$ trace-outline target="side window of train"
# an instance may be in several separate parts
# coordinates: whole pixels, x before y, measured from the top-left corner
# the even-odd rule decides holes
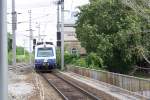
[[[71,54],[77,55],[78,53],[78,49],[76,48],[72,48],[71,50]]]

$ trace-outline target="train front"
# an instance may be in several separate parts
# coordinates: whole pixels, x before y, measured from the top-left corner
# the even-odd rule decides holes
[[[56,58],[55,47],[51,45],[43,45],[45,46],[41,45],[39,46],[37,46],[35,50],[35,68],[36,70],[45,71],[53,69],[56,67]]]

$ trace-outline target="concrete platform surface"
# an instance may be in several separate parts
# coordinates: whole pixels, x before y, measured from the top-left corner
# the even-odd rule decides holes
[[[83,76],[80,75],[72,72],[60,72],[65,75],[66,75],[66,76],[78,81],[85,84],[86,85],[87,85],[100,91],[103,91],[105,94],[105,98],[108,94],[108,96],[113,97],[115,97],[113,98],[107,98],[113,100],[115,99],[114,98],[116,99],[114,100],[118,99],[116,100],[150,100],[149,98],[143,97],[133,92],[128,91],[112,85],[102,82],[101,82],[97,80],[96,80]]]

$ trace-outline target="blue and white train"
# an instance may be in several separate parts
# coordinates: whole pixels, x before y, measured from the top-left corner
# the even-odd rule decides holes
[[[52,70],[52,69],[56,68],[56,51],[55,46],[51,43],[53,42],[39,42],[35,47],[35,70],[44,71]]]

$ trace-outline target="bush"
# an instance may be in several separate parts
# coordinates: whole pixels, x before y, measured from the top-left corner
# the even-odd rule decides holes
[[[64,64],[70,64],[73,60],[74,56],[73,58],[73,55],[71,55],[66,51],[65,51],[64,56]],[[59,48],[57,48],[56,53],[56,59],[57,67],[60,68],[61,68],[61,53]]]
[[[65,53],[64,57],[65,55],[65,64],[72,64],[76,62],[77,59],[78,61],[79,57],[80,56],[69,54],[70,53]]]
[[[77,59],[74,63],[74,65],[80,66],[83,67],[88,67],[87,64],[86,59],[84,58],[79,58],[81,59]]]
[[[25,51],[25,55],[23,55],[23,50],[21,53],[21,50],[19,50],[21,47],[18,48],[17,46],[16,57],[16,61],[17,63],[22,62],[27,62],[25,63],[29,62],[29,57],[30,59],[28,51]],[[8,54],[8,64],[12,64],[13,55],[12,51],[9,51]],[[34,56],[32,54],[32,60]]]
[[[91,68],[96,67],[103,67],[103,61],[99,56],[98,57],[96,53],[91,53],[87,56],[86,60],[88,68],[89,67],[93,67]]]
[[[73,55],[69,53],[66,51],[65,50],[64,57],[64,61],[65,65],[70,64],[72,64],[78,66],[92,68],[99,69],[103,68],[103,61],[100,57],[95,54],[97,53],[91,53],[86,57],[81,57],[78,55]],[[57,60],[56,58],[57,62],[57,67],[60,68],[61,66],[61,54],[59,50],[57,50]]]

